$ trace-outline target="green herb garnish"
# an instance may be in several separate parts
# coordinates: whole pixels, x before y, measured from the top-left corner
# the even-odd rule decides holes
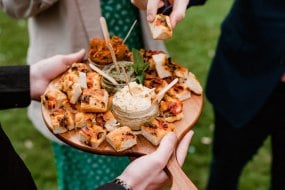
[[[133,68],[136,76],[136,80],[137,80],[139,84],[143,84],[145,73],[145,72],[149,66],[150,64],[148,62],[144,62],[143,56],[142,55],[139,50],[133,48],[132,51],[134,64],[133,62],[132,66]]]

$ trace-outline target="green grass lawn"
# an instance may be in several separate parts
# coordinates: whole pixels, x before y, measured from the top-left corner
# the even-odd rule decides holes
[[[215,51],[215,47],[220,30],[220,25],[229,8],[233,1],[231,0],[217,0],[215,1],[210,1],[204,6],[192,8],[187,12],[186,19],[181,22],[175,29],[173,39],[166,41],[169,52],[174,61],[189,68],[197,77],[204,87],[208,70]],[[56,190],[57,186],[55,165],[49,141],[42,136],[33,127],[26,115],[26,108],[0,111],[0,120],[4,129],[12,140],[14,146],[29,168],[40,190]],[[201,117],[194,129],[195,133],[189,150],[189,154],[183,168],[187,174],[197,186],[200,189],[204,189],[207,180],[208,170],[211,154],[211,142],[213,126],[213,116],[210,104],[205,99],[205,103]],[[10,65],[25,64],[26,53],[28,44],[27,24],[25,20],[12,20],[0,11],[0,65]],[[241,179],[240,189],[251,190],[251,189],[260,190],[268,189],[270,156],[269,141],[267,141],[256,157],[246,167]]]

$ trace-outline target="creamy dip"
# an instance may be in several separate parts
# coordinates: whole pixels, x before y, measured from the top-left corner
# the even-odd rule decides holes
[[[146,110],[150,108],[152,103],[152,98],[154,98],[155,94],[154,89],[150,89],[142,85],[135,82],[130,82],[128,88],[128,85],[125,86],[117,92],[116,93],[113,98],[113,105],[119,107],[122,111],[127,112],[137,112]],[[131,92],[130,94],[129,88],[130,86]]]

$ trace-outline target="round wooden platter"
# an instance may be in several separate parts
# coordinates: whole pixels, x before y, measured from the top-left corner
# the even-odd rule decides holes
[[[105,140],[99,147],[93,148],[79,141],[79,137],[78,130],[73,130],[60,134],[53,134],[58,138],[67,144],[81,150],[88,152],[97,154],[112,155],[122,156],[129,155],[127,156],[141,155],[148,154],[154,151],[157,147],[153,145],[146,139],[142,135],[138,134],[137,137],[137,144],[133,147],[124,151],[120,152],[115,151]],[[187,99],[188,100],[183,101],[183,109],[184,117],[182,120],[175,122],[176,127],[175,132],[180,140],[186,132],[192,129],[199,118],[202,111],[204,96],[202,95],[199,96],[192,93],[191,98]],[[48,129],[52,132],[50,116],[49,117],[49,112],[42,104],[42,115]]]

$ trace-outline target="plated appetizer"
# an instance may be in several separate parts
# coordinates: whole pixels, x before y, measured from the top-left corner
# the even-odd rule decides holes
[[[71,131],[77,134],[76,138],[84,145],[96,149],[106,145],[111,147],[116,152],[121,152],[137,146],[138,142],[138,136],[144,138],[154,146],[158,145],[164,135],[171,131],[175,130],[175,122],[183,120],[184,116],[183,109],[183,102],[191,98],[191,94],[201,95],[203,91],[195,75],[186,68],[179,65],[172,61],[170,57],[165,53],[160,51],[140,50],[134,50],[130,52],[120,39],[112,38],[118,50],[118,57],[123,60],[116,62],[120,66],[124,67],[130,80],[127,84],[122,74],[114,69],[114,63],[110,63],[109,56],[105,51],[104,40],[94,39],[90,42],[92,44],[91,49],[88,54],[92,61],[105,65],[101,70],[115,79],[120,85],[115,86],[99,73],[93,70],[89,65],[94,63],[75,63],[63,74],[58,78],[51,82],[48,88],[41,98],[43,109],[49,113],[44,119],[48,122],[48,127],[53,133],[58,135],[67,133]],[[161,91],[176,79],[178,81],[166,91],[161,98],[157,98]]]

